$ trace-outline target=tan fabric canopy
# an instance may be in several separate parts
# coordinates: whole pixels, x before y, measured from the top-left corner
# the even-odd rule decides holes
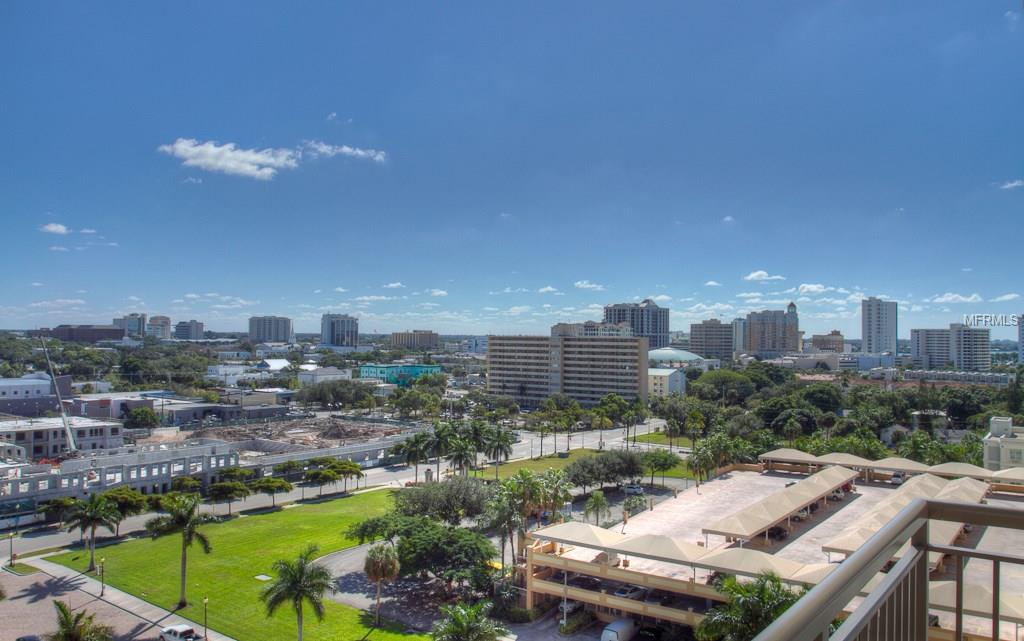
[[[949,462],[938,465],[929,468],[929,473],[942,476],[953,477],[965,477],[989,480],[992,476],[992,472],[980,467],[966,463]]]
[[[1024,482],[1024,467],[1018,467],[1014,468],[1009,468],[998,471],[992,473],[992,480],[1000,482]]]
[[[904,458],[892,457],[874,461],[850,454],[834,452],[820,456],[816,456],[789,448],[781,448],[758,456],[760,461],[765,462],[795,463],[816,466],[838,465],[871,470],[900,471],[910,474],[928,473],[945,477],[965,477],[986,480],[998,479],[993,472],[977,466],[966,463],[950,462],[930,467],[924,464]],[[1010,475],[1011,479],[1024,481],[1024,473],[1019,477]]]
[[[754,576],[767,572],[772,572],[783,578],[787,578],[801,571],[805,567],[801,563],[756,550],[740,548],[724,548],[709,553],[697,562],[696,565],[728,574],[740,574],[750,576]]]
[[[856,478],[858,473],[839,466],[827,468],[812,475],[791,486],[778,491],[747,507],[702,529],[705,534],[714,534],[748,540],[781,522]]]
[[[858,467],[863,468],[872,466],[873,462],[869,460],[852,454],[838,452],[834,452],[817,457],[817,463],[824,464],[840,465],[848,467]]]
[[[870,467],[874,469],[889,471],[901,471],[907,473],[920,473],[929,471],[929,467],[923,463],[900,457],[890,457],[871,462]]]
[[[653,560],[684,564],[690,564],[708,554],[708,549],[686,542],[682,538],[653,534],[646,534],[642,535],[628,536],[615,545],[615,550],[623,554],[637,556]]]
[[[759,455],[758,459],[763,461],[768,460],[789,463],[796,463],[817,464],[817,458],[813,455],[794,449],[788,448],[781,448]]]
[[[607,549],[621,542],[626,537],[619,533],[582,522],[571,521],[565,523],[557,524],[532,532],[531,536],[539,539],[603,550]]]
[[[991,589],[986,585],[972,583],[968,589],[963,589],[963,603],[964,613],[970,615],[991,618],[993,597]],[[956,596],[956,581],[931,581],[929,585],[929,607],[939,610],[955,612]],[[1000,603],[999,608],[1001,620],[1024,624],[1024,598],[1013,594],[1008,590],[1002,590],[1000,597]]]

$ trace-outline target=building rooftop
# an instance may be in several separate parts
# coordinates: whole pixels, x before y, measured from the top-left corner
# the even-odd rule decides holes
[[[64,429],[64,423],[60,417],[45,417],[43,418],[22,418],[0,421],[0,431],[22,431],[56,429]],[[104,427],[114,425],[119,426],[121,422],[115,421],[73,416],[67,417],[68,425],[73,428]]]
[[[680,370],[672,368],[648,368],[648,376],[669,376],[676,373],[680,371]]]
[[[698,355],[689,351],[670,347],[664,347],[658,349],[650,350],[648,354],[648,360],[651,362],[675,362],[698,361],[705,360]]]

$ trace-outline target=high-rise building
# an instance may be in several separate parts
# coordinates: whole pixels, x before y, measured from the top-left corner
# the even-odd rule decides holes
[[[737,318],[732,321],[733,337],[733,347],[736,354],[741,354],[747,351],[747,322],[745,318]]]
[[[428,330],[413,330],[402,332],[392,332],[391,339],[392,346],[406,349],[417,350],[428,350],[437,349],[439,345],[439,337],[436,332]]]
[[[147,315],[143,313],[131,313],[123,317],[113,319],[112,324],[125,330],[127,336],[145,336],[146,324]]]
[[[1024,314],[1018,316],[1018,364],[1024,365]]]
[[[326,346],[345,347],[356,347],[358,343],[359,332],[358,319],[346,314],[329,314],[322,314],[321,329],[321,344]]]
[[[964,324],[956,323],[950,325],[950,353],[954,368],[963,371],[989,371],[991,367],[991,341],[989,328],[973,327]]]
[[[947,329],[911,329],[911,356],[914,366],[923,369],[932,369],[951,367],[963,371],[989,371],[991,367],[991,355],[990,332],[989,328],[972,327],[955,322]]]
[[[669,309],[658,305],[650,299],[646,299],[640,303],[626,303],[606,305],[604,309],[604,322],[613,324],[626,323],[632,328],[633,336],[648,338],[651,349],[661,348],[669,345]]]
[[[294,343],[295,338],[292,319],[286,317],[272,316],[255,316],[249,318],[249,326],[248,337],[250,342],[257,343],[277,342]]]
[[[179,340],[199,340],[203,338],[204,332],[204,326],[202,322],[192,320],[179,322],[175,326],[174,337]]]
[[[629,323],[600,323],[592,321],[587,321],[580,323],[559,323],[551,327],[551,336],[558,336],[589,337],[608,336],[630,337],[634,335]]]
[[[747,317],[747,332],[746,351],[764,357],[776,357],[788,353],[801,351],[802,342],[796,305],[791,302],[787,307],[786,311],[778,310],[769,310],[749,313]]]
[[[112,325],[60,325],[52,329],[44,328],[39,331],[40,335],[49,336],[65,342],[79,342],[92,343],[103,340],[120,340],[126,336],[125,328]]]
[[[843,353],[845,345],[845,338],[839,330],[833,330],[828,334],[818,334],[812,335],[811,343],[812,349],[816,352]]]
[[[629,401],[639,398],[646,401],[648,390],[648,340],[644,337],[551,335],[553,336],[490,336],[488,341],[487,364],[488,392],[512,396],[522,407],[535,407],[552,394],[565,394],[586,406],[596,405],[604,395],[614,393]]]
[[[149,318],[149,320],[146,324],[145,329],[145,335],[161,339],[170,339],[172,330],[170,317],[158,315]]]
[[[723,361],[732,361],[734,351],[733,336],[733,324],[723,324],[719,319],[710,319],[702,322],[690,325],[690,340],[689,351],[707,359],[719,359]]]
[[[862,300],[862,337],[861,351],[865,353],[887,353],[897,354],[897,317],[898,313],[896,301],[887,301],[874,297]]]

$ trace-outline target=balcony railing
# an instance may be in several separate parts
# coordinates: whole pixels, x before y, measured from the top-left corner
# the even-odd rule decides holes
[[[929,553],[937,552],[952,560],[955,574],[955,601],[952,608],[955,618],[954,641],[964,641],[964,567],[969,558],[991,561],[991,640],[999,639],[1000,621],[1000,568],[1003,563],[1024,564],[1024,556],[961,547],[928,544],[928,520],[947,521],[1020,530],[1024,528],[1024,511],[1002,507],[917,499],[901,511],[827,577],[759,635],[754,641],[924,641],[929,638]],[[869,584],[909,541],[909,546],[898,561],[872,589]],[[834,632],[830,632],[854,599],[866,593],[863,599]]]

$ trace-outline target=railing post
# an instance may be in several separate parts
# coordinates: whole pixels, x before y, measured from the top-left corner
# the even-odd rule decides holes
[[[1000,564],[999,560],[993,559],[992,564],[993,574],[992,597],[992,641],[999,641],[1000,637],[1000,602],[1001,598],[1000,589]]]
[[[953,557],[956,563],[955,582],[955,632],[954,641],[963,641],[963,591],[964,569],[964,558],[958,554]]]
[[[929,520],[925,519],[922,524],[914,533],[911,539],[911,543],[914,549],[923,551],[911,574],[908,578],[911,582],[911,597],[912,603],[909,609],[912,617],[910,630],[911,638],[915,641],[927,641],[928,633],[928,599],[929,595],[928,556],[928,546]]]

